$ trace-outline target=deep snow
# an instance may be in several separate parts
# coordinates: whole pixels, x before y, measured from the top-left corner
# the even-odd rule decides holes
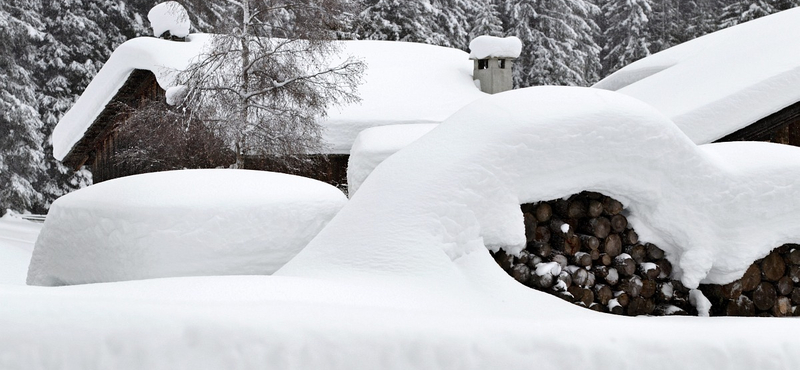
[[[437,124],[405,124],[403,125],[392,125],[369,128],[360,132],[357,136],[350,151],[350,156],[348,160],[347,173],[348,195],[352,197],[363,182],[377,165],[393,154],[429,132],[437,126]]]
[[[767,16],[697,38],[675,46],[630,64],[597,83],[593,87],[617,91],[639,99],[653,106],[667,116],[697,144],[712,142],[751,124],[800,100],[800,49],[794,46],[800,38],[800,7]]]
[[[8,211],[0,220],[0,284],[8,284],[25,285],[25,275],[30,261],[34,243],[41,229],[42,224],[24,220],[17,214],[12,211]]]
[[[272,276],[217,276],[172,278],[48,288],[0,285],[0,368],[228,369],[303,368],[332,369],[483,369],[508,368],[571,369],[792,369],[800,367],[797,320],[756,318],[622,317],[589,311],[519,284],[498,267],[485,247],[516,249],[525,241],[519,203],[568,195],[581,190],[597,190],[622,200],[636,229],[650,226],[640,239],[655,241],[679,261],[685,279],[720,279],[752,254],[761,254],[775,233],[796,240],[800,233],[788,220],[797,220],[797,185],[787,181],[798,176],[800,164],[786,157],[800,149],[768,144],[695,145],[667,119],[647,105],[619,94],[593,89],[547,87],[509,91],[477,101],[378,165],[347,204],[305,249]],[[765,221],[755,243],[746,238],[757,229],[743,228],[740,211],[756,203]],[[769,166],[737,166],[736,161],[725,161],[727,150],[750,153],[752,158],[771,159]],[[687,263],[692,254],[710,259]],[[730,260],[718,260],[719,253],[732,256]],[[699,265],[711,266],[707,277]]]
[[[260,171],[222,169],[157,172],[119,178],[99,183],[63,196],[54,202],[34,249],[27,280],[30,285],[65,285],[179,276],[271,274],[299,252],[327,223],[347,201],[343,193],[331,185],[303,177]]]

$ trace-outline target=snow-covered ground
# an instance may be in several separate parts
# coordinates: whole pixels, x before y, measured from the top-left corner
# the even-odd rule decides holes
[[[167,278],[49,288],[0,284],[0,369],[18,369],[442,369],[544,368],[548,369],[800,369],[799,321],[791,319],[664,317],[621,317],[589,311],[519,284],[498,267],[485,247],[516,249],[525,241],[519,203],[565,196],[580,190],[597,190],[622,199],[641,238],[658,241],[691,281],[725,279],[738,270],[740,261],[766,254],[768,243],[800,236],[796,225],[800,186],[791,181],[800,173],[800,162],[785,158],[800,149],[768,144],[695,145],[665,117],[643,103],[613,92],[575,88],[533,88],[502,93],[475,102],[376,167],[349,202],[303,251],[271,276],[214,276]],[[755,203],[764,207],[748,208],[750,218],[764,217],[761,231],[748,227],[732,234],[744,221],[739,209]],[[748,166],[723,160],[731,151],[751,154]],[[748,239],[747,233],[760,233],[757,240]],[[761,167],[756,159],[770,161]]]
[[[8,212],[0,220],[0,284],[6,284],[25,285],[25,278],[33,249],[34,243],[43,225],[22,219],[18,214]]]

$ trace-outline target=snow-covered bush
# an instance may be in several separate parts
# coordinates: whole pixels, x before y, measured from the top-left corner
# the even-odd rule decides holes
[[[301,250],[338,211],[347,200],[338,189],[318,181],[290,175],[258,171],[236,170],[184,170],[153,173],[120,178],[100,183],[67,195],[54,202],[34,249],[27,280],[30,285],[64,285],[179,276],[253,274],[271,274]]]
[[[174,1],[167,1],[156,5],[148,12],[148,20],[150,21],[154,36],[161,37],[165,32],[169,32],[169,35],[177,37],[186,37],[189,33],[191,23],[186,10],[182,5]]]

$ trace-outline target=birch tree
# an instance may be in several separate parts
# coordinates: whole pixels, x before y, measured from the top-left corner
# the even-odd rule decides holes
[[[363,62],[340,54],[342,45],[332,40],[343,27],[342,16],[348,9],[346,3],[335,0],[296,0],[292,1],[270,0],[224,0],[235,22],[229,31],[214,36],[208,50],[180,76],[189,90],[184,105],[203,109],[194,109],[211,130],[221,133],[236,154],[238,168],[242,166],[244,157],[248,155],[268,156],[279,163],[286,165],[307,154],[323,152],[322,128],[318,121],[324,117],[330,107],[359,101],[356,89],[365,66]]]

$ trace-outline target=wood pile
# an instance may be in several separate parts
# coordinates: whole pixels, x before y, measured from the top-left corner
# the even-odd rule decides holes
[[[528,246],[517,257],[501,251],[493,255],[499,265],[516,280],[532,288],[552,294],[570,302],[598,311],[624,315],[676,315],[697,314],[689,302],[689,290],[678,281],[670,279],[672,267],[664,255],[664,251],[652,244],[640,242],[636,233],[629,225],[620,202],[604,195],[592,192],[582,192],[569,198],[522,205]]]
[[[725,285],[701,285],[700,289],[712,304],[711,314],[717,316],[752,316],[775,317],[800,316],[800,312],[797,308],[800,303],[800,245],[794,244],[786,244],[774,250],[764,258],[756,261],[750,266],[742,278]]]

